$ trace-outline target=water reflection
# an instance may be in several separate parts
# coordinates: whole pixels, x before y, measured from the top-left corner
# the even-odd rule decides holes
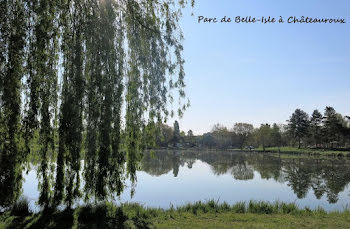
[[[218,176],[227,174],[231,174],[233,179],[238,180],[252,180],[254,177],[254,172],[258,172],[261,178],[267,180],[272,179],[279,183],[286,183],[293,191],[298,199],[304,199],[310,190],[312,190],[316,198],[321,199],[325,194],[329,203],[337,203],[339,193],[343,192],[350,181],[350,161],[344,158],[332,158],[298,157],[293,158],[285,156],[266,154],[247,153],[209,152],[205,153],[193,152],[157,152],[153,158],[150,154],[146,154],[142,163],[142,170],[153,176],[159,176],[164,175],[172,171],[174,176],[177,177],[179,172],[179,168],[186,164],[190,170],[197,159],[210,165],[212,173]]]
[[[341,209],[350,202],[349,189],[348,185],[350,181],[350,160],[343,158],[328,158],[302,157],[282,155],[230,152],[189,152],[157,151],[154,155],[146,153],[141,163],[141,169],[138,173],[138,183],[136,189],[136,194],[134,198],[130,199],[130,190],[126,188],[121,198],[122,201],[140,202],[153,207],[169,207],[169,203],[178,204],[183,204],[189,201],[194,201],[210,199],[218,199],[232,203],[254,199],[269,201],[279,200],[289,202],[296,202],[302,206],[310,206],[314,207],[321,206],[329,210]],[[32,162],[27,175],[27,169],[23,170],[24,166],[17,163],[5,163],[5,160],[0,160],[0,186],[1,190],[0,199],[0,208],[6,206],[22,193],[33,200],[33,205],[37,200],[39,195],[37,187],[39,183],[36,174],[37,166]]]

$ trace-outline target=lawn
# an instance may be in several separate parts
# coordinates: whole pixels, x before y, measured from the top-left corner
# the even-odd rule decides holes
[[[85,205],[72,210],[58,211],[47,211],[34,214],[26,211],[26,207],[22,204],[0,215],[0,228],[9,228],[13,229],[26,228],[66,228],[165,228],[350,228],[350,211],[345,209],[341,212],[326,212],[321,209],[312,210],[307,208],[300,209],[293,203],[272,203],[251,201],[247,203],[242,202],[234,205],[229,205],[225,203],[218,203],[212,200],[207,202],[198,202],[174,208],[166,209],[146,208],[137,204],[128,204],[116,205],[109,203],[100,203],[96,205]]]
[[[341,214],[317,215],[319,216],[311,215],[276,214],[265,215],[267,214],[253,214],[249,213],[245,214],[240,214],[229,212],[223,213],[201,213],[197,215],[186,213],[176,214],[173,217],[157,218],[154,224],[157,228],[350,228],[350,218]]]
[[[297,154],[304,154],[320,156],[345,156],[349,157],[350,155],[350,151],[343,150],[315,149],[305,148],[287,147],[280,147],[280,153]],[[278,147],[266,147],[264,152],[278,153],[279,151]],[[263,149],[261,147],[256,149],[253,151],[262,152],[263,152]]]

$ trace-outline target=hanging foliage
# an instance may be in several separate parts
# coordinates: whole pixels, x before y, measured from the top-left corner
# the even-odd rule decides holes
[[[138,0],[86,0],[82,1],[68,0],[48,1],[44,0],[28,1],[2,1],[0,42],[1,46],[0,105],[1,161],[7,154],[19,155],[19,142],[24,141],[23,155],[30,153],[39,153],[41,161],[38,171],[40,195],[38,203],[45,208],[64,204],[70,208],[81,195],[81,166],[83,162],[84,196],[86,200],[104,200],[121,194],[124,189],[126,179],[130,177],[133,187],[136,183],[136,173],[142,156],[141,152],[155,142],[156,124],[165,120],[175,112],[168,110],[168,104],[173,101],[172,91],[178,91],[179,105],[177,112],[181,116],[187,105],[183,103],[185,95],[184,70],[184,61],[182,57],[182,33],[178,24],[185,1],[164,0],[160,1]],[[33,147],[36,143],[33,136],[39,134],[39,147]],[[21,126],[21,111],[24,115]]]
[[[0,137],[0,188],[1,192],[0,197],[0,206],[8,206],[20,196],[22,173],[22,166],[23,158],[21,146],[21,133],[20,129],[21,111],[21,93],[22,87],[21,83],[24,73],[24,66],[25,42],[27,22],[25,10],[26,6],[24,1],[0,1],[1,6],[0,15],[0,47],[1,51],[0,58]]]

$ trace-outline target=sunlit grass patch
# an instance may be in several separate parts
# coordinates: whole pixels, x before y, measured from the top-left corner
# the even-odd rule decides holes
[[[330,228],[337,226],[350,228],[350,212],[348,206],[342,211],[327,212],[321,208],[311,209],[307,207],[303,208],[299,208],[295,203],[271,202],[259,201],[254,200],[247,202],[238,202],[232,205],[218,200],[209,200],[190,203],[176,207],[172,206],[168,209],[154,208],[149,208],[136,203],[129,203],[117,204],[106,202],[91,203],[80,206],[75,209],[59,211],[32,213],[24,217],[18,216],[13,216],[11,210],[0,216],[0,228],[98,228],[200,228],[204,227],[209,228],[227,228],[247,226],[261,228],[259,227],[274,228],[289,225],[293,228],[298,227],[310,227],[308,228],[321,227]],[[26,200],[18,203],[16,209],[20,212],[26,212]]]

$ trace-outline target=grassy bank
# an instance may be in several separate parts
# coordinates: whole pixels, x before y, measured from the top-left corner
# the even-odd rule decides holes
[[[276,153],[295,154],[303,154],[315,156],[331,156],[350,157],[350,151],[344,150],[337,150],[321,149],[317,149],[301,148],[301,149],[293,147],[280,147],[280,149],[277,148],[279,147],[267,147],[266,149],[265,147],[265,152]],[[255,151],[260,152],[264,152],[262,148],[259,148],[254,150]]]
[[[296,147],[280,147],[278,150],[278,147],[266,147],[264,152],[263,148],[259,147],[260,148],[252,149],[253,150],[243,149],[244,150],[233,148],[235,149],[229,148],[230,149],[200,148],[169,148],[157,149],[154,151],[162,151],[167,150],[179,152],[178,151],[184,152],[188,151],[189,152],[197,152],[195,151],[201,152],[205,151],[206,152],[246,152],[269,153],[277,153],[286,154],[301,155],[314,156],[337,157],[350,157],[350,150],[336,149],[333,150],[329,149],[318,149],[302,148],[300,149]]]
[[[218,203],[214,201],[210,201],[205,203],[199,202],[165,210],[164,209],[146,208],[137,204],[125,204],[118,206],[108,203],[103,203],[96,205],[87,205],[79,207],[73,210],[59,211],[50,211],[33,214],[22,204],[17,205],[10,211],[3,213],[0,217],[0,228],[238,228],[298,228],[302,227],[311,228],[350,228],[350,213],[347,209],[341,212],[334,212],[328,213],[321,209],[311,210],[307,208],[303,209],[298,208],[295,204],[258,202],[240,203],[233,205],[229,205],[225,203]]]

